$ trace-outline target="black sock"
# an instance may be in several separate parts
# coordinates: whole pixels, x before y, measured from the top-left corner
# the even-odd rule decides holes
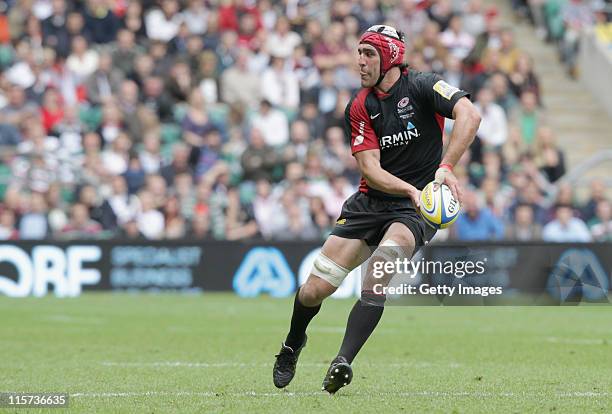
[[[304,306],[299,300],[299,293],[300,289],[297,290],[295,297],[292,318],[289,332],[286,339],[285,344],[295,350],[299,348],[304,343],[306,328],[310,322],[319,311],[322,305],[311,307]]]
[[[346,358],[349,363],[351,363],[377,325],[383,313],[385,296],[377,295],[370,291],[364,291],[360,300],[356,302],[349,315],[345,334],[338,356],[342,356]]]

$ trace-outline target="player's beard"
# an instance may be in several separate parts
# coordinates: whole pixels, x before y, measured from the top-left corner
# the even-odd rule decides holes
[[[374,86],[375,86],[376,82],[378,79],[378,73],[373,73],[370,71],[366,72],[365,73],[365,77],[360,73],[361,86],[364,88],[370,88]]]

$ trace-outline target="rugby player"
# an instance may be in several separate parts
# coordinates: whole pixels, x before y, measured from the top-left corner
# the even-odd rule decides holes
[[[480,122],[480,116],[470,101],[468,93],[448,84],[436,74],[413,71],[403,64],[405,47],[403,34],[390,26],[374,25],[361,36],[357,50],[362,87],[350,101],[345,109],[345,131],[362,176],[359,190],[345,202],[335,227],[315,261],[308,279],[298,290],[295,297],[289,332],[277,355],[273,371],[273,380],[276,387],[283,388],[294,378],[298,358],[307,341],[306,328],[320,309],[322,301],[333,293],[351,270],[365,261],[370,256],[388,257],[388,249],[401,248],[406,257],[410,257],[435,235],[435,230],[426,224],[418,212],[420,190],[431,181],[447,184],[455,197],[461,201],[462,191],[452,169],[473,140]],[[374,294],[373,285],[380,282],[368,272],[362,276],[361,296],[350,312],[343,341],[324,378],[323,389],[332,394],[352,381],[351,363],[377,325],[384,311],[385,295]],[[454,119],[449,145],[442,159],[443,144],[442,139],[445,117]]]

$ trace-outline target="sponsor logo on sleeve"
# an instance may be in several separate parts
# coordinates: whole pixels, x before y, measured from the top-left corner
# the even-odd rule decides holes
[[[443,97],[448,100],[450,100],[454,94],[460,91],[460,89],[450,85],[444,81],[443,80],[439,80],[439,81],[435,83],[433,87],[434,91],[441,95]]]
[[[364,121],[360,121],[359,124],[359,135],[356,136],[353,143],[353,146],[356,146],[362,144],[364,140],[364,135],[365,123]]]

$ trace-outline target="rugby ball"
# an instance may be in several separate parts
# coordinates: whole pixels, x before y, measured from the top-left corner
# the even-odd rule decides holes
[[[420,197],[420,214],[429,225],[436,229],[443,229],[449,227],[458,217],[460,210],[460,204],[453,196],[449,187],[445,184],[440,185],[434,182],[431,182],[422,189]]]

